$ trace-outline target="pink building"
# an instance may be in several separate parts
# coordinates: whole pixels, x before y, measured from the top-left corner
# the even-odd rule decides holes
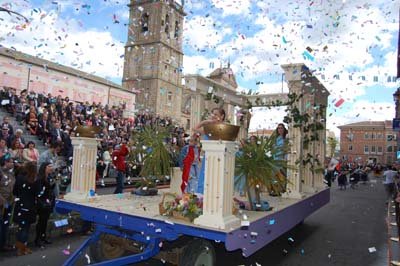
[[[134,92],[125,90],[119,85],[103,78],[96,76],[46,60],[42,59],[7,48],[0,47],[0,87],[11,87],[16,89],[18,93],[25,89],[39,93],[47,94],[50,93],[54,96],[60,95],[64,97],[69,97],[71,101],[82,102],[108,104],[111,106],[125,103],[128,111],[134,111],[135,96]]]

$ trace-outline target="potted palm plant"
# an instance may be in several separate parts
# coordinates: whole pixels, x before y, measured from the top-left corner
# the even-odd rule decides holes
[[[167,140],[169,136],[168,128],[159,126],[148,126],[143,129],[144,130],[134,133],[131,141],[135,148],[131,152],[129,159],[130,163],[135,165],[140,164],[141,166],[140,174],[143,178],[141,179],[139,188],[136,190],[136,194],[145,195],[152,195],[157,194],[156,182],[157,183],[165,180],[165,176],[170,176],[171,170],[172,159],[167,147]]]
[[[261,195],[261,187],[281,187],[283,191],[287,182],[285,179],[279,178],[282,170],[286,168],[286,160],[278,160],[275,155],[284,153],[288,146],[276,146],[276,136],[273,135],[269,138],[261,138],[255,143],[250,143],[243,145],[237,154],[235,165],[235,186],[239,186],[240,184],[244,184],[244,191],[246,191],[250,205],[251,210],[256,210],[260,206],[262,206]]]

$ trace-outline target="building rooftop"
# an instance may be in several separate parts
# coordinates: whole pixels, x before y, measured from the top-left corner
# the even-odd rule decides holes
[[[221,81],[223,81],[230,85],[233,89],[236,89],[238,87],[235,76],[232,69],[231,69],[229,65],[227,66],[229,67],[221,67],[214,70],[214,71],[207,77],[213,80],[215,80],[222,83]]]
[[[376,128],[391,128],[392,126],[392,121],[388,120],[384,120],[386,121],[364,121],[338,126],[339,129],[354,128],[363,128],[367,127]]]
[[[96,82],[105,85],[119,89],[123,90],[122,86],[106,79],[76,69],[71,67],[66,66],[47,60],[43,59],[27,54],[11,49],[4,47],[0,47],[0,55],[11,58],[18,61],[24,62],[28,64],[35,65],[41,67],[46,67],[47,69],[54,70],[68,74],[76,76],[80,78]]]

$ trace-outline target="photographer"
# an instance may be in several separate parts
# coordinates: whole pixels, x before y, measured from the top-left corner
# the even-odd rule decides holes
[[[39,158],[38,164],[39,166],[43,164],[44,163],[48,163],[53,165],[53,169],[56,170],[61,166],[59,164],[60,162],[58,154],[61,152],[62,143],[58,142],[53,142],[55,143],[51,143],[51,145],[49,149],[41,154]],[[56,184],[54,190],[55,196],[58,197],[60,192],[59,187],[59,181],[56,181]]]
[[[13,192],[13,188],[15,183],[14,168],[14,162],[9,153],[5,153],[0,159],[0,168],[1,166],[0,175],[0,210],[2,210],[0,213],[0,252],[5,251],[9,251],[13,249],[11,245],[7,245],[8,230],[11,216],[12,212],[12,205],[14,201]]]
[[[35,246],[41,247],[45,244],[51,244],[52,242],[47,239],[46,236],[47,224],[51,213],[52,213],[55,203],[55,198],[54,189],[56,185],[55,180],[53,165],[48,162],[45,162],[40,165],[37,178],[35,182],[35,185],[37,193],[36,199],[37,201],[37,213],[39,217],[36,227],[36,231]]]

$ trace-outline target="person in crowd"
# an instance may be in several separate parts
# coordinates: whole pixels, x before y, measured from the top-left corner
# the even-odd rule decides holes
[[[7,144],[5,139],[0,138],[0,157],[1,157],[8,152],[8,149]]]
[[[11,143],[12,143],[16,140],[19,140],[20,144],[24,145],[24,147],[26,143],[24,138],[23,135],[23,131],[22,129],[18,129],[14,132],[16,133],[12,136],[10,138]]]
[[[62,156],[64,156],[69,164],[72,164],[73,148],[71,137],[71,133],[70,130],[66,129],[62,132],[63,147],[62,152]]]
[[[0,138],[6,141],[7,147],[10,148],[11,146],[11,141],[12,135],[9,134],[9,127],[5,126],[3,127],[2,128],[1,134]]]
[[[36,188],[35,181],[37,172],[37,168],[36,163],[32,162],[26,162],[23,167],[23,169],[17,177],[16,175],[16,182],[13,189],[13,193],[15,197],[19,199],[15,204],[13,218],[14,216],[14,221],[18,226],[16,238],[16,242],[17,254],[19,256],[28,254],[32,253],[31,249],[27,245],[31,224],[36,223],[36,217],[37,213],[36,198],[38,192]]]
[[[342,189],[346,190],[347,182],[347,176],[349,173],[349,169],[347,164],[342,162],[340,170],[338,177],[338,185],[341,191]]]
[[[108,145],[107,150],[105,150],[102,156],[103,161],[105,165],[105,168],[103,173],[102,178],[104,178],[109,175],[108,174],[110,165],[112,162],[112,158],[111,156],[113,152],[113,147],[112,145]]]
[[[13,168],[14,168],[14,164],[10,154],[8,153],[1,156],[0,161],[0,165],[1,169],[0,174],[0,227],[0,252],[5,251],[9,251],[14,250],[12,246],[6,243],[8,235],[8,229],[11,221],[12,211],[12,207],[14,200],[13,192],[13,188],[15,183],[15,178]]]
[[[8,128],[8,133],[11,137],[14,133],[14,129],[13,127],[10,123],[10,117],[6,116],[3,119],[2,128]]]
[[[34,142],[33,141],[29,141],[26,147],[24,148],[23,153],[23,157],[24,161],[30,161],[37,162],[39,159],[39,152],[36,148],[36,146]]]
[[[386,203],[387,203],[393,198],[395,191],[395,180],[398,179],[398,176],[396,171],[394,171],[392,166],[390,165],[386,167],[386,169],[383,174],[383,178],[384,178],[383,182],[385,189],[387,197],[386,198]]]
[[[15,109],[16,111],[16,120],[22,124],[25,122],[24,119],[24,118],[26,115],[25,111],[27,107],[26,100],[25,98],[21,98],[19,103],[17,104]]]
[[[51,142],[62,142],[63,140],[63,132],[61,128],[61,124],[60,121],[56,121],[54,125],[54,128],[52,128],[50,133],[51,135]]]
[[[46,104],[45,102],[41,102],[39,106],[38,105],[38,109],[37,113],[39,118],[46,112],[47,112],[46,108]]]
[[[124,140],[122,145],[116,145],[116,146],[112,154],[112,161],[117,171],[117,175],[116,182],[117,182],[116,187],[114,194],[122,193],[123,192],[124,182],[124,176],[126,171],[126,167],[125,158],[128,155],[129,151],[126,145],[126,140]]]
[[[49,149],[40,154],[38,164],[39,166],[43,164],[45,162],[52,164],[54,169],[57,170],[60,166],[60,161],[59,157],[62,147],[63,144],[60,142],[53,142],[55,143],[51,143]],[[60,180],[56,180],[56,182],[54,190],[54,194],[58,197],[60,192],[59,185]]]
[[[203,139],[208,139],[208,137],[205,133],[204,130],[204,126],[206,125],[219,123],[223,123],[225,120],[225,110],[221,108],[215,108],[213,109],[212,109],[210,118],[202,121],[193,128],[194,132],[202,135]],[[204,193],[204,184],[205,160],[203,159],[201,163],[201,168],[199,174],[197,193],[202,194]]]
[[[38,117],[35,106],[30,106],[29,112],[27,115],[27,127],[32,135],[36,135],[37,133],[38,121]]]
[[[48,113],[46,110],[40,118],[39,117],[38,126],[38,134],[39,140],[43,140],[43,144],[48,144],[51,135],[50,132],[51,128],[51,124],[48,118]]]
[[[38,164],[40,165],[45,162],[47,162],[53,164],[53,165],[56,164],[59,158],[59,154],[61,150],[62,146],[63,145],[59,142],[54,142],[53,144],[52,142],[49,148],[49,149],[40,154]]]
[[[189,144],[183,147],[180,154],[179,165],[182,171],[182,176],[181,189],[182,193],[193,193],[197,191],[198,181],[198,176],[199,172],[198,165],[200,157],[199,150],[197,144],[197,136],[192,136],[189,141]]]
[[[24,161],[23,154],[24,146],[20,141],[19,139],[16,139],[12,142],[10,152],[12,157],[17,164],[16,166],[22,166],[22,164]]]
[[[35,182],[37,194],[36,196],[37,206],[38,221],[36,225],[36,231],[35,246],[41,247],[45,244],[51,244],[52,242],[48,239],[46,234],[47,230],[47,226],[50,215],[52,213],[55,203],[55,196],[54,194],[55,182],[53,174],[54,172],[53,165],[48,162],[45,162],[40,165],[36,181]]]

